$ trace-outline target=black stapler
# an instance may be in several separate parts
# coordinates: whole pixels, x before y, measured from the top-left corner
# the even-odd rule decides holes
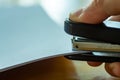
[[[120,22],[110,21],[104,21],[103,23],[95,24],[90,24],[78,22],[75,22],[69,19],[66,19],[64,23],[64,28],[65,32],[73,36],[72,41],[72,47],[73,51],[78,51],[78,52],[79,53],[79,51],[87,51],[86,52],[81,54],[81,52],[80,54],[74,54],[65,56],[66,58],[74,60],[92,61],[103,62],[120,62]]]

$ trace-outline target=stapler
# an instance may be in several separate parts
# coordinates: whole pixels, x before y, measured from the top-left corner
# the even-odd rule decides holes
[[[77,51],[79,53],[81,51],[85,51],[87,52],[80,54],[82,53],[78,54],[66,55],[65,57],[69,59],[76,60],[88,61],[105,62],[120,62],[120,35],[119,37],[120,33],[120,22],[110,21],[104,21],[103,23],[95,24],[91,24],[79,22],[75,22],[69,19],[66,19],[64,23],[64,28],[65,32],[73,36],[71,43],[72,41],[72,49],[73,51]]]

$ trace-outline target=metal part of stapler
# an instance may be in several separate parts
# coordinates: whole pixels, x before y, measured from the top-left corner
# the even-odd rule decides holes
[[[76,22],[70,21],[72,20],[67,19],[65,22],[65,27],[64,25],[65,31],[65,32],[73,36],[72,41],[72,47],[73,51],[89,51],[88,53],[78,54],[68,55],[64,57],[74,60],[92,61],[107,62],[120,62],[120,35],[119,37],[120,31],[120,23],[118,22],[111,21],[107,21],[103,23],[97,24],[91,24]]]

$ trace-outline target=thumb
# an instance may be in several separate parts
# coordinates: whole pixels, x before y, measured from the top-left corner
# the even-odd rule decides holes
[[[101,0],[97,2],[95,1],[97,0],[94,0],[89,6],[83,9],[77,11],[70,14],[70,18],[72,21],[81,22],[93,24],[101,23],[102,22],[110,16],[110,15],[107,14],[104,10],[102,6],[102,2],[99,2],[104,0]]]

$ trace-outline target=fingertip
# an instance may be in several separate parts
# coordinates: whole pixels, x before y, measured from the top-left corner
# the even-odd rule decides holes
[[[96,67],[102,64],[102,62],[93,62],[89,61],[88,63],[87,61],[88,65],[95,67]]]
[[[103,10],[101,6],[97,6],[101,3],[99,3],[95,5],[94,6],[95,2],[93,0],[92,5],[91,3],[88,7],[87,5],[86,8],[78,10],[70,14],[70,16],[69,16],[71,20],[78,22],[81,22],[93,24],[101,23],[102,22],[110,16],[111,15],[109,15]]]
[[[106,71],[112,76],[117,77],[119,77],[120,79],[120,63],[118,62],[114,62],[116,63],[106,63],[105,66]]]
[[[83,10],[84,9],[81,9],[70,13],[69,15],[69,19],[73,21],[76,21],[77,22],[79,18],[79,17],[81,14]]]
[[[76,17],[80,16],[81,12],[82,14],[83,9],[79,9],[79,10],[74,11],[70,13],[72,16],[76,16]]]

